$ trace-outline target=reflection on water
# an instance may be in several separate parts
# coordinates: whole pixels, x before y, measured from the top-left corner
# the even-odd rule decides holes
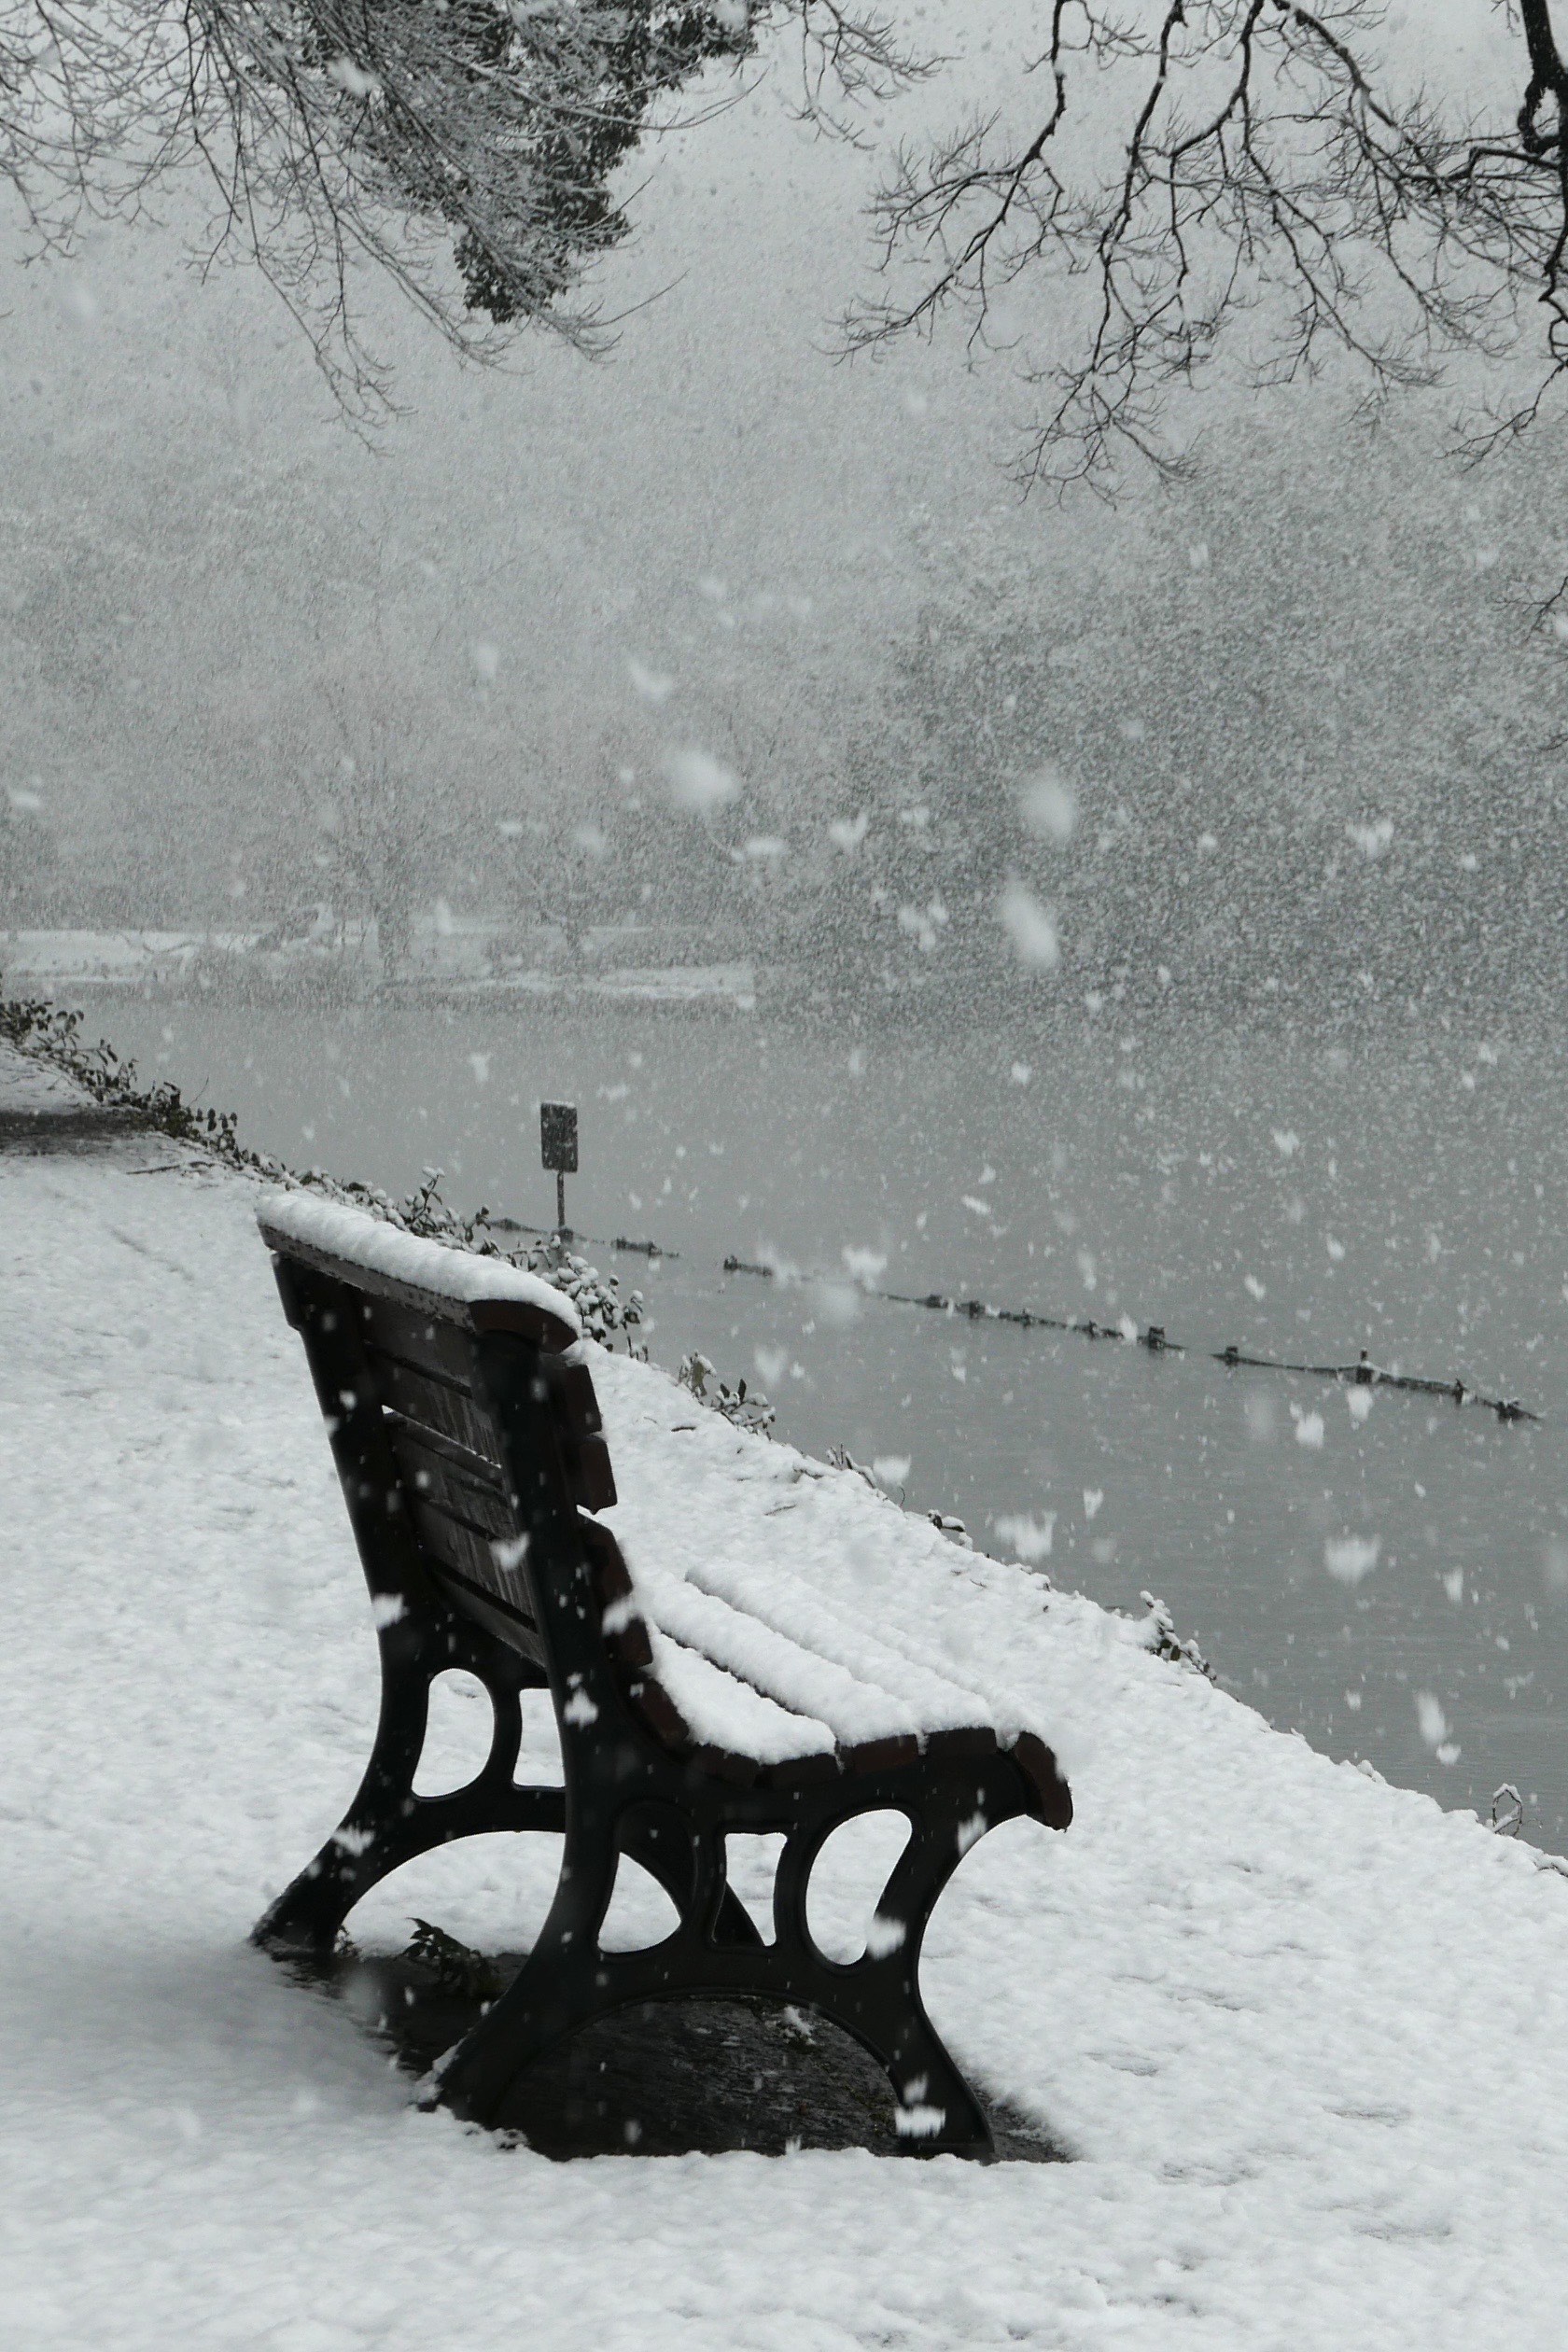
[[[1561,1846],[1568,1803],[1568,1525],[1563,1398],[1568,1337],[1562,1128],[1568,1079],[1558,1045],[1430,1025],[1319,1038],[1298,1028],[1239,1033],[1099,1012],[1006,1034],[795,1030],[755,1020],[581,1016],[523,1011],[277,1014],[113,1002],[101,1016],[119,1046],[209,1099],[239,1110],[245,1138],[287,1158],[405,1189],[439,1163],[449,1199],[549,1224],[554,1186],[539,1168],[537,1099],[580,1103],[582,1173],[568,1184],[568,1214],[585,1234],[652,1238],[679,1256],[606,1260],[648,1294],[658,1361],[700,1345],[726,1377],[765,1380],[788,1438],[907,1463],[909,1503],[958,1512],[983,1545],[1008,1553],[999,1519],[1052,1527],[1051,1575],[1134,1611],[1143,1588],[1162,1595],[1231,1688],[1334,1756],[1365,1756],[1388,1776],[1486,1813],[1500,1781],[1519,1784],[1532,1836]],[[1262,1353],[1343,1363],[1365,1345],[1375,1360],[1522,1397],[1544,1419],[1518,1426],[1429,1398],[1222,1368],[1205,1353],[1233,1341]],[[1164,1326],[1181,1357],[858,1299],[847,1278],[885,1265],[881,1285]],[[721,1270],[726,1253],[780,1258],[810,1279],[786,1286]]]

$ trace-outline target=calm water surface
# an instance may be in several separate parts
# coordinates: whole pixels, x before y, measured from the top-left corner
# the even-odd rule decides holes
[[[568,1184],[568,1216],[585,1235],[655,1239],[670,1253],[656,1263],[591,1252],[647,1295],[658,1362],[700,1346],[727,1378],[764,1381],[784,1435],[816,1452],[842,1442],[860,1459],[906,1460],[909,1504],[959,1514],[982,1546],[1012,1555],[999,1519],[1051,1526],[1050,1575],[1124,1609],[1151,1589],[1202,1644],[1225,1685],[1320,1747],[1484,1813],[1505,1779],[1526,1795],[1529,1835],[1568,1844],[1568,1258],[1563,1134],[1568,1069],[1558,1042],[1413,1023],[1373,1036],[1084,1014],[992,1030],[793,1030],[757,1017],[505,1011],[280,1012],[112,1001],[91,1016],[144,1066],[240,1114],[245,1138],[285,1157],[405,1191],[439,1164],[447,1198],[548,1225],[554,1195],[537,1160],[539,1096],[581,1105],[582,1173]],[[1225,1370],[1204,1354],[1227,1344],[1291,1359],[1377,1361],[1519,1396],[1543,1415],[1538,1427],[1408,1394],[1355,1393],[1310,1379]],[[1184,1356],[987,1324],[856,1296],[846,1277],[886,1261],[883,1286],[1163,1325]],[[726,1253],[784,1261],[808,1279],[784,1285],[721,1270]]]

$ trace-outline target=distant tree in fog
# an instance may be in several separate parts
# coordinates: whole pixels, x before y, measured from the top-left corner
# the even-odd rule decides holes
[[[575,0],[562,7],[482,0],[196,0],[177,10],[142,0],[104,7],[0,0],[0,176],[17,190],[37,244],[62,250],[93,215],[145,216],[170,175],[199,174],[214,204],[203,260],[233,254],[258,264],[310,336],[320,362],[351,405],[375,405],[384,374],[357,332],[352,272],[364,259],[386,271],[425,316],[471,356],[491,355],[513,328],[540,322],[585,345],[595,341],[594,313],[571,301],[589,265],[627,233],[628,219],[609,183],[665,102],[711,65],[744,60],[769,8],[740,0]],[[837,91],[883,88],[894,60],[881,30],[856,25],[833,0],[788,0],[805,45],[806,105],[819,105],[828,80]]]
[[[1223,468],[1157,501],[1118,536],[1115,559],[1091,560],[1063,533],[1026,556],[1012,531],[928,545],[923,607],[893,648],[878,698],[850,739],[844,769],[845,848],[823,853],[818,966],[865,986],[942,984],[988,969],[1024,980],[1000,913],[1009,876],[1018,876],[1057,920],[1062,988],[1226,1000],[1269,994],[1356,1003],[1415,994],[1495,1004],[1521,976],[1548,1001],[1568,959],[1568,791],[1552,738],[1568,733],[1568,669],[1559,631],[1521,631],[1499,547],[1532,543],[1557,467],[1546,442],[1468,511],[1432,468],[1433,437],[1413,418],[1372,433],[1277,432],[1277,410],[1234,427]]]
[[[633,943],[637,931],[650,933],[657,959],[679,960],[700,942],[716,953],[765,947],[767,926],[757,907],[767,879],[745,847],[751,833],[745,803],[705,820],[674,811],[662,796],[626,788],[602,793],[585,808],[552,806],[501,820],[502,872],[511,910],[523,925],[560,931],[574,966],[583,964],[592,930],[626,930],[629,954],[642,953]]]
[[[614,920],[616,911],[615,875],[605,872],[606,842],[597,822],[557,812],[553,816],[502,820],[505,886],[511,912],[525,925],[560,932],[572,968],[581,970],[586,959],[588,933],[595,927]]]
[[[332,849],[329,877],[337,911],[357,913],[374,922],[384,975],[395,979],[406,970],[412,954],[414,917],[420,891],[421,812],[416,790],[377,760],[361,763],[344,759],[330,809],[329,829]]]
[[[390,979],[404,973],[412,957],[416,914],[438,899],[446,872],[471,826],[471,811],[458,808],[442,780],[416,703],[387,689],[373,668],[350,671],[320,687],[342,749],[325,791],[315,798],[316,872],[336,917],[374,922],[384,974]]]
[[[1031,51],[1020,55],[1015,92],[932,147],[902,152],[875,208],[890,287],[849,325],[852,343],[870,345],[929,327],[948,309],[967,316],[975,342],[1012,349],[1040,400],[1018,461],[1023,478],[1110,484],[1129,449],[1169,470],[1178,462],[1162,432],[1162,396],[1195,378],[1228,346],[1259,379],[1288,381],[1347,356],[1379,393],[1431,381],[1444,357],[1468,349],[1496,360],[1520,349],[1534,361],[1526,389],[1479,418],[1469,445],[1479,451],[1528,426],[1568,372],[1568,82],[1560,0],[1461,0],[1394,13],[1374,0],[1040,0]],[[1032,349],[1030,290],[1050,281],[1057,291]]]
[[[55,844],[30,791],[0,791],[0,928],[13,927],[43,914],[56,866]]]

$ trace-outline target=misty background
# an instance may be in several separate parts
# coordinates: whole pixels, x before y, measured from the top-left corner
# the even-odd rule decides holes
[[[1007,474],[1022,399],[1006,355],[972,364],[957,327],[877,358],[834,361],[834,317],[872,283],[865,219],[877,156],[820,138],[790,117],[781,59],[731,109],[638,155],[637,239],[596,273],[620,340],[604,363],[536,339],[506,374],[467,369],[368,282],[370,341],[396,356],[399,414],[367,441],[337,416],[304,343],[254,273],[192,271],[174,232],[199,226],[195,191],[169,190],[167,229],[102,230],[74,262],[8,273],[0,439],[5,926],[299,928],[399,900],[404,922],[434,905],[528,929],[644,925],[669,955],[743,954],[859,1001],[917,985],[960,999],[1021,976],[998,899],[1021,875],[1054,918],[1066,982],[1211,997],[1539,999],[1561,979],[1563,640],[1544,605],[1568,567],[1550,429],[1473,474],[1447,455],[1452,388],[1368,413],[1348,380],[1254,391],[1216,379],[1174,413],[1197,462],[1186,483],[1131,478],[1118,502],[1019,495]],[[1028,11],[1009,7],[958,67],[867,125],[873,147],[946,120],[966,96],[1008,87]],[[1045,775],[1062,821],[1029,824],[1018,793]],[[1029,293],[1018,333],[1050,340],[1050,295]]]

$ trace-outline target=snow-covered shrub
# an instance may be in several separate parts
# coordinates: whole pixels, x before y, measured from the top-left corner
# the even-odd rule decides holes
[[[1199,1673],[1212,1683],[1216,1678],[1214,1671],[1204,1657],[1195,1639],[1182,1640],[1175,1632],[1172,1615],[1167,1603],[1148,1591],[1141,1591],[1140,1597],[1148,1614],[1140,1629],[1143,1645],[1158,1657]]]
[[[853,1457],[845,1446],[833,1446],[828,1449],[827,1459],[832,1465],[859,1477],[875,1491],[880,1492],[881,1489],[871,1470]]]
[[[675,1377],[695,1398],[739,1427],[765,1435],[775,1419],[775,1409],[763,1392],[749,1387],[743,1377],[733,1391],[718,1375],[710,1360],[695,1350],[684,1356]]]
[[[532,1242],[525,1256],[516,1259],[571,1298],[588,1336],[609,1347],[618,1332],[624,1335],[628,1353],[646,1357],[646,1350],[632,1335],[644,1319],[643,1292],[634,1287],[623,1295],[616,1276],[608,1275],[553,1238]]]
[[[235,1165],[270,1169],[274,1165],[239,1145],[234,1114],[188,1105],[174,1082],[161,1080],[149,1087],[140,1085],[135,1062],[122,1057],[104,1039],[89,1046],[80,1034],[81,1014],[46,1001],[0,998],[0,1038],[72,1076],[100,1103],[135,1112],[150,1126],[175,1140],[195,1142]]]

